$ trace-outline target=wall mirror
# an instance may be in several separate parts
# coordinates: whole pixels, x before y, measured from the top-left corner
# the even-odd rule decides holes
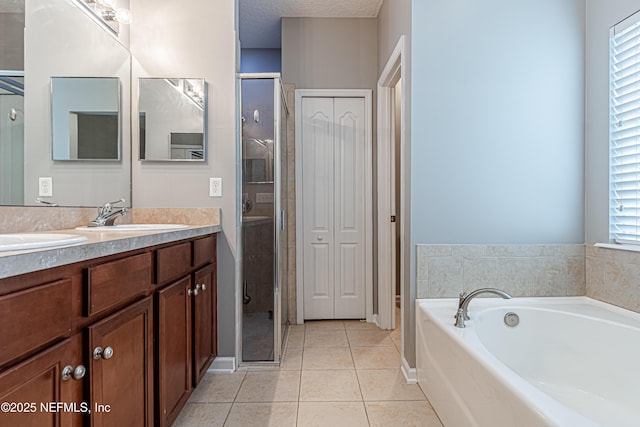
[[[53,196],[42,199],[64,206],[99,206],[110,200],[125,199],[131,201],[130,96],[120,96],[120,130],[119,161],[90,160],[80,161],[57,161],[52,158],[52,125],[51,84],[53,76],[108,77],[119,80],[120,94],[130,94],[131,57],[128,48],[128,28],[118,37],[98,24],[74,1],[43,0],[35,1],[14,0],[0,3],[0,13],[14,14],[19,25],[0,25],[0,45],[10,42],[12,49],[20,48],[20,62],[6,65],[7,55],[0,55],[0,70],[18,70],[24,74],[24,93],[12,97],[21,97],[21,102],[11,106],[15,111],[14,120],[7,118],[12,130],[11,147],[22,147],[14,153],[0,148],[0,205],[42,206],[35,199],[39,197],[38,186],[39,177],[52,177]],[[77,119],[83,123],[86,118],[78,114]],[[10,162],[12,169],[3,167]],[[0,138],[4,144],[10,139]],[[67,115],[66,129],[70,119]]]
[[[243,140],[243,180],[248,183],[273,183],[273,177],[273,139],[247,138]]]
[[[207,108],[206,83],[203,79],[169,78],[139,78],[139,108],[140,160],[147,161],[179,161],[204,162],[206,158],[206,112]]]
[[[52,112],[52,146],[53,160],[120,160],[120,90],[119,79],[115,77],[97,78],[67,77],[52,77],[51,82]]]

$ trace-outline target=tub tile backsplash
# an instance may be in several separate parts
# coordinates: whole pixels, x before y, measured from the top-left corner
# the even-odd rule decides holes
[[[485,287],[494,287],[502,289],[516,296],[569,296],[585,294],[585,249],[583,244],[540,245],[435,245],[423,244],[417,246],[417,298],[430,298],[457,297],[460,292]]]
[[[586,251],[586,295],[590,297],[634,311],[640,312],[640,253],[636,252],[591,246],[587,246]]]

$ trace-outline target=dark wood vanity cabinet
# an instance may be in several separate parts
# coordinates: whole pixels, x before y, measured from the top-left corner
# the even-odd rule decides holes
[[[157,414],[156,421],[159,426],[165,426],[173,423],[192,392],[212,362],[217,352],[217,299],[215,247],[216,243],[215,236],[209,236],[204,238],[194,240],[191,247],[173,246],[159,249],[156,254],[156,278],[160,289],[156,293],[157,328],[156,333],[157,367],[156,410]],[[184,260],[187,252],[190,256],[188,265],[175,260]]]
[[[138,426],[169,425],[174,421],[195,386],[216,355],[216,285],[215,234],[161,246],[148,248],[8,278],[0,279],[0,403],[7,402],[10,406],[0,410],[0,426]],[[162,270],[162,259],[169,259],[175,264],[166,271]],[[164,277],[166,283],[157,282]]]
[[[82,425],[83,417],[81,403],[83,399],[83,381],[73,379],[75,368],[82,367],[82,334],[77,334],[41,351],[24,361],[3,371],[0,375],[0,404],[5,405],[0,412],[0,426],[45,427]],[[55,406],[55,402],[69,402],[75,406],[61,411]]]
[[[152,298],[148,297],[88,327],[87,332],[90,363],[88,371],[89,383],[90,425],[95,427],[122,426],[126,425],[137,426],[153,426],[153,345]]]
[[[191,393],[192,385],[190,374],[191,368],[190,363],[192,343],[191,337],[192,303],[190,294],[191,290],[191,277],[186,277],[157,292],[156,296],[158,320],[157,325],[157,350],[158,354],[157,374],[158,382],[156,390],[157,412],[157,421],[160,426],[169,425],[175,420]]]
[[[217,354],[217,291],[216,264],[214,263],[199,270],[194,274],[196,287],[199,292],[194,298],[193,311],[193,378],[193,386],[195,387],[200,381]]]

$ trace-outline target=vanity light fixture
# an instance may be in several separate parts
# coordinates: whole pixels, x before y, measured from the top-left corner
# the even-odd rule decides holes
[[[112,32],[117,36],[119,32],[119,25],[122,24],[127,25],[132,23],[132,15],[130,10],[126,8],[118,8],[116,4],[116,0],[73,0],[98,23]]]

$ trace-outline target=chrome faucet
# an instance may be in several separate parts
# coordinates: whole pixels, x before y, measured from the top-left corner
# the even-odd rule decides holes
[[[121,199],[116,201],[107,203],[101,207],[98,208],[98,216],[93,220],[88,223],[88,226],[91,227],[114,226],[115,221],[120,215],[125,216],[128,210],[124,207],[116,210],[113,210],[115,204],[124,203],[126,199]]]
[[[501,290],[494,288],[483,288],[472,291],[468,294],[465,292],[461,293],[459,297],[459,304],[457,312],[455,316],[455,321],[454,325],[459,328],[465,328],[465,320],[469,320],[469,317],[467,313],[469,304],[472,299],[481,294],[488,293],[494,294],[500,296],[505,299],[512,299],[511,295]]]

